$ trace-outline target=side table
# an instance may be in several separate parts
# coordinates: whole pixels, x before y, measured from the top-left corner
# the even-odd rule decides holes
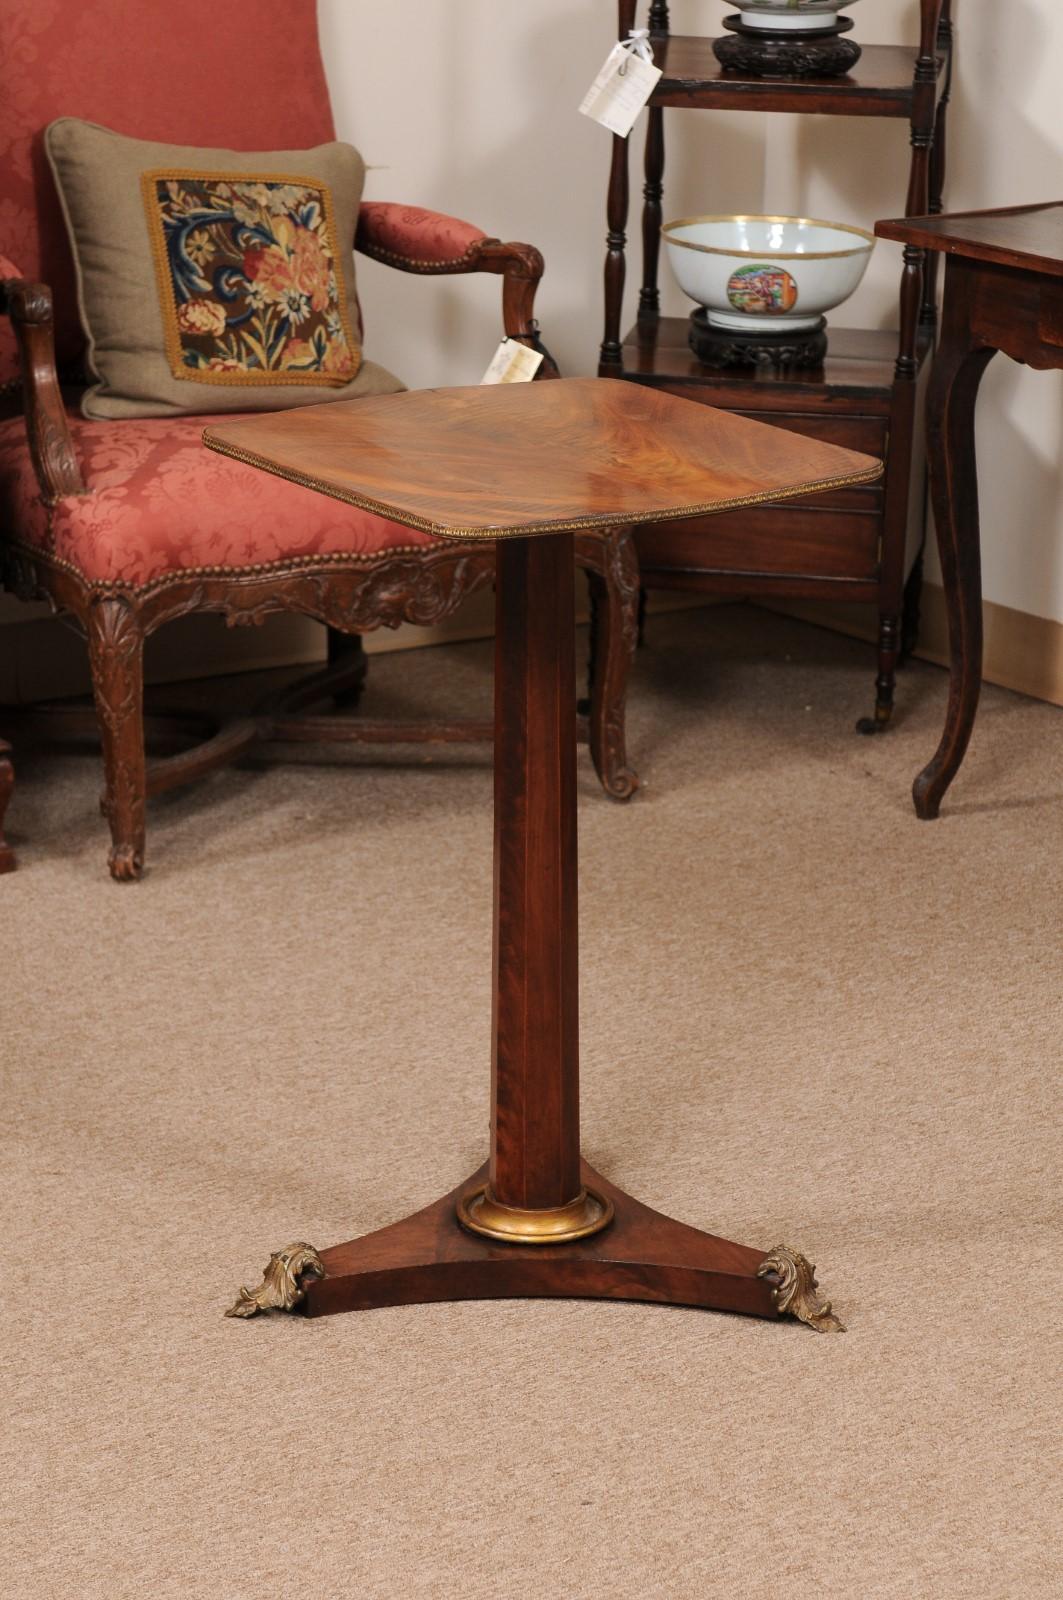
[[[941,341],[928,392],[927,423],[930,485],[946,598],[950,645],[950,685],[945,727],[936,754],[914,781],[913,796],[918,817],[933,820],[967,750],[977,709],[982,673],[982,600],[975,422],[976,398],[983,373],[996,351],[1039,370],[1063,369],[1063,203],[883,221],[875,225],[877,235],[947,256]]]
[[[497,540],[495,695],[495,887],[491,1161],[451,1193],[402,1222],[320,1252],[302,1241],[274,1254],[258,1289],[243,1289],[229,1316],[299,1306],[310,1316],[389,1305],[511,1296],[587,1296],[717,1308],[769,1318],[791,1313],[821,1331],[839,1328],[804,1256],[784,1246],[765,1251],[721,1239],[657,1214],[617,1189],[580,1160],[579,1117],[573,534],[591,527],[630,530],[640,525],[874,481],[882,465],[871,458],[623,383],[579,378],[547,384],[436,390],[334,404],[216,424],[203,436],[211,448],[441,537]]]

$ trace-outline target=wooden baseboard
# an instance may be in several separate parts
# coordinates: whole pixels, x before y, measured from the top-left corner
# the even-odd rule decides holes
[[[983,680],[1063,707],[1063,622],[1041,618],[986,600],[983,609],[985,639]],[[873,643],[876,637],[876,623],[872,610],[867,606],[833,602],[818,603],[771,601],[769,608]],[[939,585],[928,584],[924,586],[918,657],[945,666],[949,657],[944,591]]]

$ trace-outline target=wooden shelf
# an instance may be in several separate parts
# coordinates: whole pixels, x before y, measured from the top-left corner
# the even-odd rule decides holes
[[[790,407],[858,410],[869,415],[888,414],[892,400],[899,335],[889,331],[829,327],[828,355],[822,368],[781,373],[771,368],[715,371],[701,364],[688,346],[688,318],[664,317],[635,326],[624,341],[622,368],[611,370],[603,367],[601,373],[666,388],[676,393],[697,389],[687,397],[726,407],[785,411]],[[926,333],[919,341],[920,365],[930,350],[930,336]]]
[[[911,119],[916,51],[904,46],[865,46],[860,60],[850,75],[828,79],[757,79],[743,77],[721,67],[712,50],[712,38],[672,35],[652,38],[655,62],[664,74],[651,99],[650,105],[711,109],[741,109]],[[938,54],[938,93],[945,86],[947,54]]]
[[[897,654],[913,638],[925,517],[924,416],[936,317],[937,256],[906,250],[898,288],[899,331],[828,326],[828,355],[817,369],[709,368],[689,348],[687,317],[658,317],[666,132],[679,124],[670,109],[735,110],[894,119],[908,125],[910,136],[906,210],[933,218],[942,210],[946,129],[953,50],[952,0],[912,0],[920,22],[912,45],[865,45],[852,73],[832,78],[753,78],[720,66],[710,38],[669,33],[669,6],[661,0],[640,8],[636,0],[617,0],[617,37],[627,37],[640,13],[648,15],[655,60],[662,73],[648,107],[642,173],[640,320],[624,340],[621,333],[632,187],[628,141],[614,136],[608,191],[604,322],[599,375],[635,382],[808,437],[882,458],[885,471],[880,483],[792,504],[762,505],[720,515],[641,528],[636,541],[645,587],[809,598],[831,592],[874,604],[879,614],[879,641],[874,718],[861,720],[866,732],[890,721]]]

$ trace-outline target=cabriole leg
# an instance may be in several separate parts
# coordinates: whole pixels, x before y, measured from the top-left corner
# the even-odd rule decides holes
[[[138,879],[143,865],[145,842],[145,760],[143,710],[143,633],[132,604],[124,598],[106,598],[92,602],[86,624],[93,690],[103,749],[105,788],[100,807],[109,822],[112,840],[109,862],[112,877],[122,882]]]
[[[942,799],[962,763],[970,739],[980,694],[982,663],[982,607],[979,515],[975,437],[975,410],[980,381],[995,350],[971,343],[960,282],[951,293],[951,265],[943,340],[934,368],[928,400],[928,455],[931,493],[949,626],[950,682],[945,725],[936,754],[915,780],[912,797],[918,817],[930,821],[938,816]]]

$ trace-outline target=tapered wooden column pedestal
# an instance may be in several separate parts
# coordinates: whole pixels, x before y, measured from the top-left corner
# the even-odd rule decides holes
[[[490,1163],[451,1193],[403,1222],[319,1253],[325,1277],[305,1276],[303,1308],[309,1317],[378,1306],[454,1299],[523,1296],[583,1296],[670,1302],[776,1317],[778,1278],[758,1277],[766,1252],[727,1242],[661,1216],[619,1191],[581,1162],[579,1144],[576,756],[572,535],[502,542],[498,551],[495,686],[494,1048]]]
[[[718,1240],[660,1216],[621,1193],[581,1163],[579,1145],[576,757],[572,535],[502,542],[498,551],[495,686],[494,1058],[492,1076],[492,1136],[490,1165],[425,1211],[364,1238],[319,1253],[326,1277],[306,1279],[304,1307],[309,1316],[382,1305],[463,1298],[545,1295],[661,1300],[776,1316],[771,1282],[756,1276],[765,1253]]]

